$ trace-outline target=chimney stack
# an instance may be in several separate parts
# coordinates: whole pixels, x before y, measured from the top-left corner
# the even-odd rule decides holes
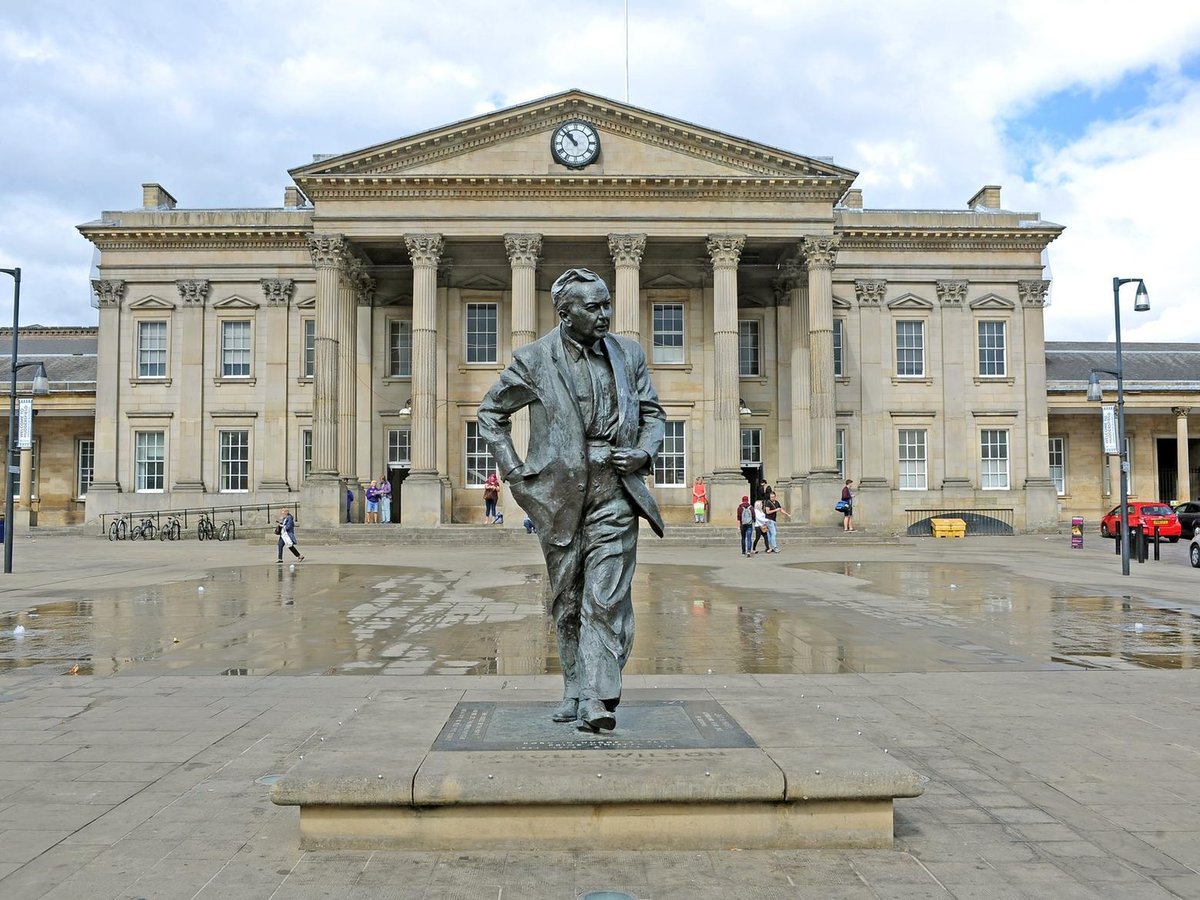
[[[157,183],[145,183],[142,185],[143,191],[143,209],[152,210],[157,210],[175,209],[177,201],[167,190]]]
[[[285,186],[284,203],[284,208],[293,209],[301,207],[305,205],[307,199],[297,186]]]
[[[846,191],[841,200],[841,205],[846,208],[859,210],[863,209],[863,195],[861,189],[854,188]]]
[[[1002,208],[1001,201],[1001,187],[998,185],[984,185],[968,202],[968,209],[975,209],[982,208],[992,210],[998,210]]]

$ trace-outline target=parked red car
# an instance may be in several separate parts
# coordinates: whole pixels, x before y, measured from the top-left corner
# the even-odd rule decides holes
[[[1158,528],[1160,538],[1165,538],[1171,543],[1178,542],[1182,533],[1179,519],[1171,507],[1164,503],[1143,501],[1130,501],[1127,507],[1130,529],[1142,525],[1147,536],[1153,538],[1154,527]],[[1101,518],[1101,534],[1106,537],[1116,537],[1120,527],[1119,507],[1115,507]]]

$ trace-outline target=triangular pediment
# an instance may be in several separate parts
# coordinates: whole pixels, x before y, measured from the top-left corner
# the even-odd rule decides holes
[[[968,306],[972,309],[986,310],[993,309],[997,309],[1010,310],[1015,308],[1015,303],[994,293],[990,293],[969,302]]]
[[[301,300],[295,304],[296,307],[302,309],[313,309],[316,305],[316,299],[314,295]]]
[[[492,277],[484,274],[475,274],[457,286],[464,290],[491,291],[502,291],[508,288],[507,284]]]
[[[846,300],[836,295],[834,295],[832,299],[832,306],[836,309],[850,309],[853,305]]]
[[[260,305],[237,295],[232,296],[213,303],[211,308],[218,309],[256,309]]]
[[[290,171],[299,184],[331,178],[362,177],[401,179],[420,177],[499,176],[625,177],[629,176],[727,178],[765,178],[850,185],[857,173],[825,160],[784,151],[578,90],[572,90],[353,152],[326,157]],[[600,153],[595,163],[581,169],[570,169],[553,161],[550,151],[551,134],[562,122],[578,118],[593,125],[600,138]]]
[[[155,296],[151,295],[128,304],[128,309],[159,309],[168,310],[176,308],[174,304]]]
[[[886,304],[889,309],[919,309],[923,310],[932,309],[934,304],[930,301],[911,293],[907,293],[890,301]]]
[[[668,273],[659,276],[645,283],[642,287],[650,290],[665,289],[690,288],[692,285],[685,280],[673,274]]]

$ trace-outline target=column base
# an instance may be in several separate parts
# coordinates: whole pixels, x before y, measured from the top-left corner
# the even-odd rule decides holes
[[[811,471],[808,476],[807,505],[807,524],[818,525],[833,524],[840,521],[841,514],[832,508],[840,498],[844,480],[836,470]]]
[[[708,481],[708,493],[709,502],[708,523],[724,526],[731,524],[737,525],[736,515],[742,496],[749,495],[749,484],[739,471],[725,471],[717,470]]]
[[[1025,530],[1034,530],[1051,527],[1058,524],[1060,509],[1060,502],[1058,497],[1057,488],[1051,478],[1028,478],[1024,483],[1025,495]]]
[[[776,488],[781,500],[792,516],[786,521],[796,524],[807,524],[809,520],[808,496],[809,492],[807,475],[793,475],[787,484],[786,493]]]
[[[402,484],[401,524],[427,527],[440,525],[445,522],[445,509],[446,487],[442,479],[435,473],[416,473],[410,475]]]
[[[317,476],[313,475],[306,480],[300,492],[300,507],[297,519],[307,526],[331,527],[341,524],[344,517],[345,503],[344,486],[335,476]]]

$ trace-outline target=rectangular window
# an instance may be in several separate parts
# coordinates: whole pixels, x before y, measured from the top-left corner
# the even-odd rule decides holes
[[[249,432],[245,430],[221,430],[219,434],[219,492],[245,492],[249,490]]]
[[[390,468],[408,468],[411,464],[411,430],[407,428],[388,429],[387,438],[387,451],[386,458]]]
[[[395,378],[411,378],[412,372],[412,322],[407,320],[391,320],[388,324],[388,342],[389,376]]]
[[[761,358],[760,321],[753,319],[748,320],[739,320],[739,376],[744,377],[755,377],[761,375]]]
[[[659,453],[654,462],[654,482],[657,487],[685,487],[685,423],[681,421],[667,421],[666,426],[665,437]]]
[[[899,490],[927,490],[927,453],[926,449],[927,433],[925,429],[899,429],[898,437]]]
[[[167,343],[167,323],[163,321],[144,321],[137,324],[137,360],[139,378],[165,378],[167,373],[166,361]]]
[[[301,448],[301,477],[304,481],[311,475],[313,463],[313,433],[311,428],[306,428],[300,430]]]
[[[1061,496],[1066,494],[1065,465],[1066,461],[1065,450],[1065,438],[1052,436],[1049,440],[1049,460],[1050,476],[1055,485],[1057,494]]]
[[[162,431],[135,432],[135,492],[162,492],[164,488],[165,439]]]
[[[1006,362],[1006,323],[1002,321],[979,321],[978,326],[978,349],[979,365],[978,374],[982,377],[1003,377],[1007,375]]]
[[[896,322],[896,373],[898,377],[923,377],[925,373],[924,348],[924,322],[919,320],[901,320]]]
[[[465,441],[466,484],[470,487],[480,487],[485,483],[487,476],[490,472],[498,472],[498,467],[486,444],[479,435],[477,422],[473,421],[466,422]]]
[[[76,467],[76,499],[85,499],[92,482],[94,469],[94,439],[81,439],[77,442]]]
[[[654,303],[653,308],[653,337],[652,362],[659,364],[680,364],[685,361],[684,350],[684,305],[680,303]]]
[[[302,365],[303,377],[308,378],[314,377],[315,367],[315,319],[307,318],[302,320],[303,334],[303,358]]]
[[[496,363],[498,356],[498,308],[496,303],[467,303],[466,308],[466,363]]]
[[[740,466],[745,467],[757,466],[762,464],[762,430],[758,428],[743,428],[740,433],[741,437],[741,455]]]
[[[834,377],[844,377],[843,339],[844,335],[844,319],[834,319],[833,324],[833,345]]]
[[[844,483],[845,476],[845,429],[835,429],[835,458],[840,481],[841,479]]]
[[[1007,490],[1009,486],[1009,466],[1008,431],[1003,429],[983,429],[981,433],[981,489],[986,490]]]
[[[248,377],[251,373],[251,320],[226,320],[221,322],[221,377]]]

